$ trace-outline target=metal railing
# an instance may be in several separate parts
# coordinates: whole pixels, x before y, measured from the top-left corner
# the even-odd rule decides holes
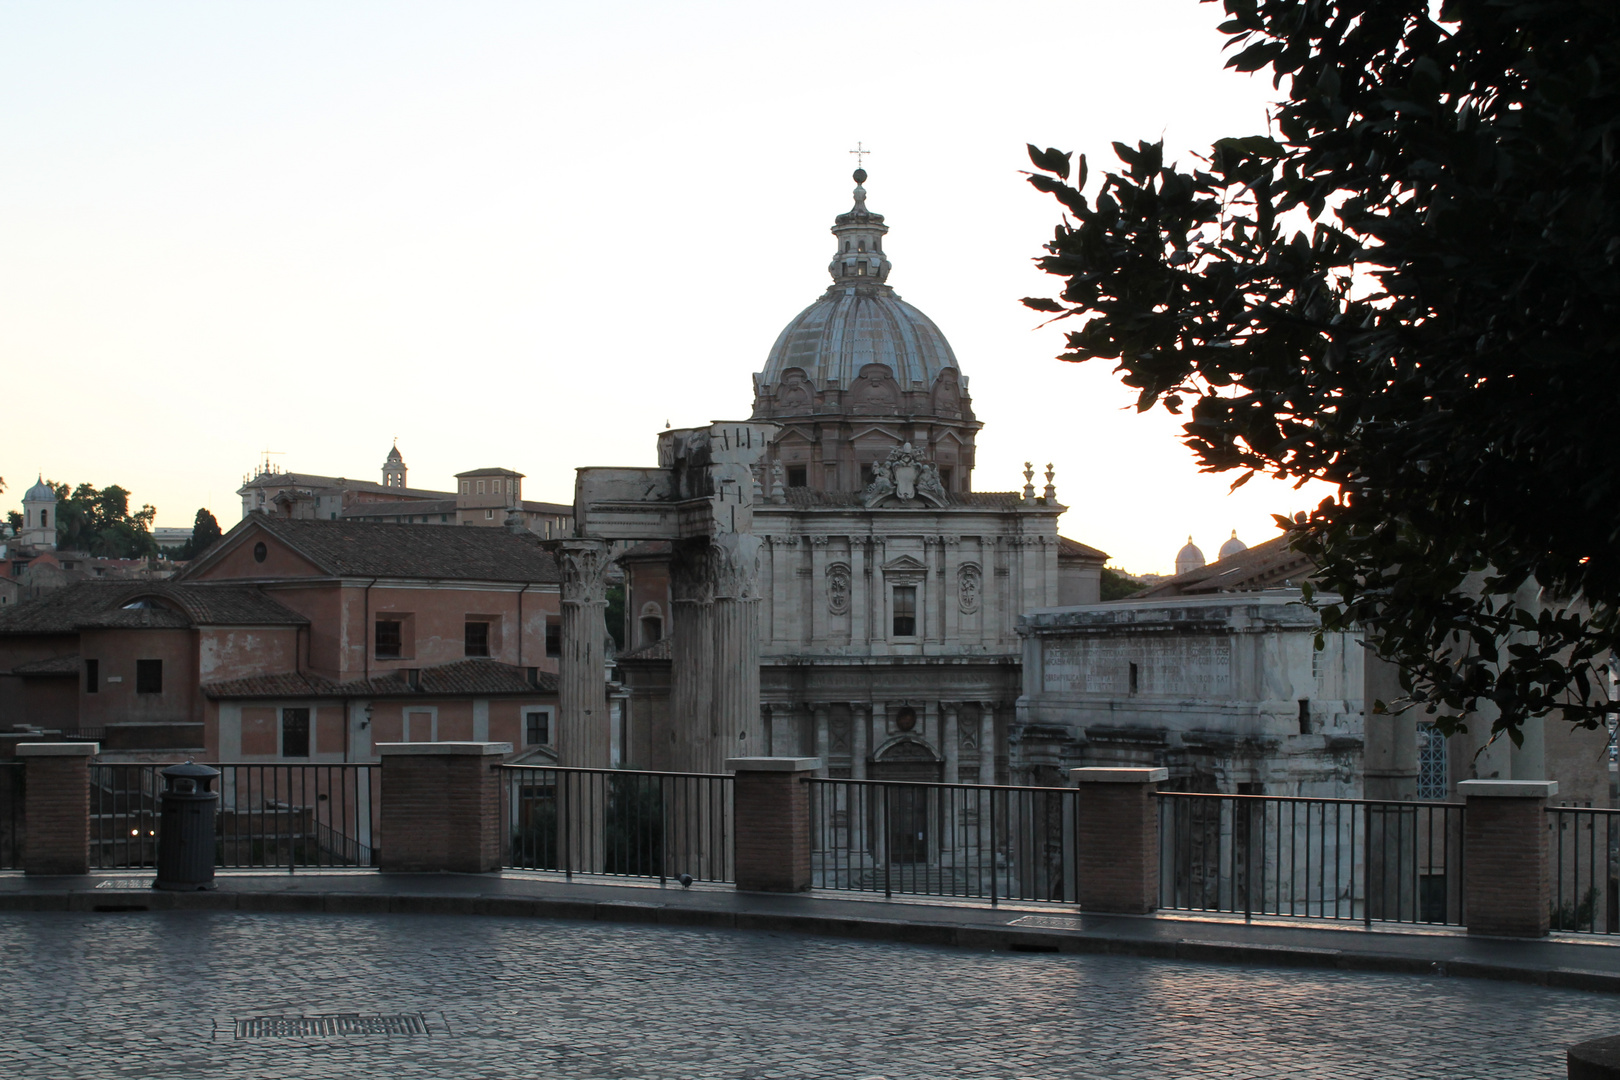
[[[1620,934],[1620,810],[1570,807],[1549,807],[1548,812],[1551,883],[1550,927],[1553,931],[1604,934]]]
[[[817,888],[973,899],[1076,902],[1077,896],[1075,831],[1078,793],[1077,789],[809,778],[813,886]]]
[[[503,819],[507,824],[507,846],[503,864],[514,869],[561,871],[571,879],[574,873],[668,879],[688,875],[699,882],[734,882],[733,778],[729,775],[508,765],[502,767]]]
[[[380,794],[376,765],[357,763],[311,764],[225,764],[212,765],[222,772],[215,786],[221,796],[216,815],[215,865],[226,869],[368,867],[376,864],[375,824]],[[165,764],[91,764],[90,769],[91,823],[90,865],[96,869],[149,868],[155,866],[160,825],[159,801]]]
[[[24,789],[25,765],[22,761],[0,762],[0,870],[14,870],[22,868],[22,844],[24,832]]]
[[[1463,925],[1463,804],[1160,792],[1159,796],[1160,902],[1161,909],[1326,919]]]

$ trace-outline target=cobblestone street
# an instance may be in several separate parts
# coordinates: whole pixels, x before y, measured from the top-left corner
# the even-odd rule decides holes
[[[0,1001],[7,1028],[0,1063],[8,1077],[638,1077],[1254,1077],[1561,1078],[1567,1044],[1616,1032],[1620,1010],[1611,996],[1474,980],[1200,965],[1121,957],[996,954],[772,934],[476,917],[173,913],[0,915],[4,968]],[[325,1034],[277,1034],[313,1021],[243,1022],[347,1013],[362,1018],[321,1021]],[[376,1015],[407,1018],[399,1034],[365,1034]]]

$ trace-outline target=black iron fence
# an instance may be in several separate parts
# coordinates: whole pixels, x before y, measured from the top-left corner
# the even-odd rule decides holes
[[[1000,900],[1073,902],[1077,899],[1075,829],[1078,793],[1075,789],[812,778],[807,781],[810,795],[813,887],[894,894]]]
[[[1453,804],[1160,792],[1159,797],[1160,907],[1164,909],[1269,916],[1462,925],[1463,804]]]
[[[24,824],[24,786],[25,766],[22,761],[0,762],[0,870],[16,870],[22,867],[22,847]]]
[[[504,865],[518,869],[560,871],[571,878],[574,873],[668,879],[688,875],[696,881],[734,882],[733,778],[729,775],[503,765],[503,817],[508,827]]]
[[[1620,934],[1620,810],[1570,807],[1548,808],[1551,897],[1550,926],[1553,931],[1604,934]]]
[[[216,815],[215,865],[226,868],[301,868],[369,867],[376,864],[377,843],[375,830],[380,794],[377,765],[357,763],[329,764],[225,764],[213,765],[222,773],[214,786],[221,796]],[[147,868],[155,865],[160,824],[159,802],[164,764],[92,764],[90,768],[91,866],[98,869]]]

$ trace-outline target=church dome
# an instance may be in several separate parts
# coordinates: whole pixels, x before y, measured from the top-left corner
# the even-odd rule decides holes
[[[1247,550],[1247,545],[1238,538],[1235,530],[1233,530],[1230,539],[1223,543],[1219,550],[1218,559],[1224,559]]]
[[[23,502],[57,502],[57,493],[40,478],[23,496]]]
[[[834,282],[827,292],[788,323],[773,344],[764,369],[756,379],[761,389],[778,387],[786,373],[797,369],[816,390],[853,388],[869,365],[882,365],[902,392],[918,389],[931,390],[945,370],[958,371],[956,358],[944,335],[929,317],[900,298],[886,282],[891,266],[881,246],[888,229],[882,215],[866,209],[865,170],[857,169],[854,208],[836,218],[832,231],[839,244],[828,269]]]
[[[1175,560],[1177,576],[1201,568],[1207,564],[1204,554],[1192,541],[1189,535],[1187,544],[1178,552]]]

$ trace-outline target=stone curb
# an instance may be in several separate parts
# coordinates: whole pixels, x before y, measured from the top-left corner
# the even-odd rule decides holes
[[[1435,961],[1392,953],[1375,953],[1277,944],[1195,939],[1144,939],[1080,931],[786,913],[738,912],[649,903],[490,895],[259,892],[230,890],[191,892],[101,888],[0,893],[0,911],[57,911],[123,913],[190,910],[279,913],[484,915],[795,933],[928,946],[1034,953],[1114,955],[1270,967],[1290,967],[1500,980],[1550,987],[1620,994],[1620,973],[1564,968],[1541,968],[1459,959]]]

